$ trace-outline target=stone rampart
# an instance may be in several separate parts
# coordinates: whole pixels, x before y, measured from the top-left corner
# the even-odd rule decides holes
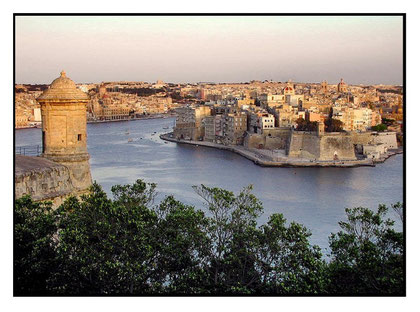
[[[75,189],[72,184],[69,169],[65,166],[41,157],[21,156],[16,154],[15,163],[15,198],[19,198],[25,195],[31,195],[33,200],[37,201],[52,200],[54,206],[60,205],[66,197],[73,193]]]
[[[320,152],[320,140],[318,136],[315,132],[294,131],[291,133],[289,147],[287,151],[287,156],[294,158],[299,158],[318,159]]]
[[[287,156],[294,158],[303,158],[320,160],[324,161],[331,160],[355,160],[356,158],[354,150],[354,147],[351,135],[344,133],[328,133],[319,135],[315,132],[293,131],[290,138],[289,147],[287,151]]]
[[[252,133],[248,132],[244,142],[244,146],[251,148],[260,148],[272,150],[275,149],[287,149],[289,143],[291,130],[287,128],[288,129],[280,129],[264,129],[262,134]]]
[[[384,144],[388,149],[398,149],[396,134],[395,132],[375,132],[369,131],[367,132],[362,132],[360,133],[356,132],[352,132],[351,135],[353,142],[353,144],[366,145]]]
[[[247,133],[244,140],[244,146],[248,148],[257,148],[264,147],[265,143],[265,140],[263,135],[254,133],[247,132]]]
[[[397,143],[396,132],[379,132],[375,133],[376,132],[372,133],[373,141],[374,144],[384,144],[386,148],[391,149],[397,149],[398,147]]]
[[[344,133],[329,133],[321,136],[320,139],[320,153],[319,160],[331,160],[335,159],[342,160],[356,160],[355,152],[354,147],[353,141],[351,135]]]

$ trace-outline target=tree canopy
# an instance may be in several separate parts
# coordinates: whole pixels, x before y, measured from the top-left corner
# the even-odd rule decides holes
[[[387,130],[387,125],[382,123],[375,126],[373,126],[370,128],[374,131],[382,132],[386,130]]]
[[[296,130],[299,131],[317,131],[318,126],[318,122],[314,121],[311,122],[311,121],[304,119],[301,117],[296,120],[297,125]]]
[[[78,198],[70,197],[54,211],[48,203],[35,203],[27,196],[15,201],[14,295],[145,295],[149,294],[219,295],[223,294],[244,295],[272,294],[280,295],[357,294],[398,295],[405,294],[403,250],[403,234],[395,230],[392,221],[384,218],[389,209],[381,204],[377,212],[364,208],[346,209],[347,220],[340,223],[341,231],[330,236],[331,253],[329,262],[318,246],[310,244],[310,231],[303,225],[287,221],[282,214],[273,214],[265,224],[258,225],[257,220],[263,212],[263,205],[252,193],[252,185],[236,194],[216,187],[195,186],[194,190],[203,200],[205,209],[201,210],[176,200],[172,195],[155,204],[156,185],[137,180],[134,184],[113,186],[111,199],[96,182],[88,194]],[[399,203],[392,206],[394,212],[403,220],[403,206]]]

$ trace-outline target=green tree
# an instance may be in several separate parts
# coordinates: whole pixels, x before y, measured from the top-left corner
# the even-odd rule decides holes
[[[52,287],[55,292],[66,294],[123,294],[146,293],[153,291],[154,283],[154,270],[157,261],[153,246],[156,232],[156,214],[148,207],[154,197],[154,185],[145,184],[142,180],[137,180],[133,185],[117,186],[112,188],[115,200],[108,199],[105,193],[99,185],[94,182],[90,194],[82,197],[81,202],[74,197],[70,197],[57,211],[60,217],[59,228],[59,243],[57,251],[60,264],[60,269],[56,272],[52,281]]]
[[[370,128],[374,131],[382,132],[386,130],[387,130],[387,125],[386,125],[382,123],[380,124],[379,124]]]
[[[331,234],[330,243],[332,260],[329,265],[329,269],[331,282],[329,290],[329,294],[398,295],[405,294],[404,273],[404,263],[403,250],[404,246],[403,233],[395,231],[393,227],[394,221],[385,218],[388,208],[384,205],[379,205],[377,212],[361,207],[346,209],[347,221],[338,222],[342,230],[336,234]]]
[[[326,272],[326,263],[322,258],[322,253],[318,246],[311,246],[308,239],[312,235],[305,227],[294,222],[287,226],[286,221],[282,214],[273,214],[266,225],[261,226],[260,241],[258,252],[258,269],[262,278],[262,293],[290,295],[303,294],[321,294],[326,293],[326,287],[328,283]]]
[[[15,201],[14,212],[14,295],[44,295],[48,294],[47,282],[50,277],[50,272],[53,271],[56,264],[55,248],[57,241],[54,236],[57,230],[55,217],[51,208],[51,202],[41,203],[33,202],[30,196],[25,196]]]
[[[237,197],[232,192],[218,188],[212,188],[203,185],[193,187],[198,195],[202,197],[210,214],[209,225],[207,229],[207,233],[211,243],[208,253],[207,264],[208,264],[206,269],[209,277],[207,284],[213,293],[248,293],[252,285],[257,282],[259,277],[254,265],[255,259],[253,252],[256,242],[256,219],[261,215],[263,208],[261,202],[251,193],[252,187],[250,186],[242,190]]]
[[[381,122],[387,126],[393,125],[395,123],[395,119],[391,119],[385,118],[383,116],[382,120],[383,121]]]
[[[340,120],[336,119],[333,118],[333,108],[331,107],[330,109],[328,118],[324,121],[325,128],[325,132],[339,132],[343,131],[343,124]]]
[[[208,250],[210,242],[206,232],[208,221],[203,212],[180,202],[175,200],[172,196],[167,196],[155,209],[158,218],[156,232],[156,251],[158,279],[162,286],[167,285],[159,291],[163,293],[176,294],[199,294],[205,292],[203,285],[207,276],[205,270],[206,265],[205,260],[208,255]]]
[[[297,119],[296,124],[297,122],[297,126],[296,130],[299,131],[317,131],[318,122],[312,122],[302,118],[303,117],[301,117]]]
[[[309,241],[310,233],[304,226],[293,222],[287,227],[286,221],[280,213],[272,215],[268,224],[257,227],[257,218],[261,216],[263,209],[261,202],[251,193],[252,187],[250,186],[244,189],[236,196],[231,192],[217,188],[210,188],[202,185],[195,188],[197,192],[205,201],[210,214],[210,222],[208,230],[208,234],[212,244],[209,255],[209,283],[212,293],[230,294],[315,294],[324,292],[326,283],[324,279],[325,265],[319,247],[310,245]]]
[[[317,294],[402,295],[405,291],[404,279],[403,234],[394,230],[394,222],[385,218],[388,208],[381,204],[376,212],[360,207],[346,210],[347,220],[339,223],[342,230],[330,237],[331,261],[326,263],[318,246],[312,246],[309,241],[311,234],[304,226],[293,222],[288,224],[282,214],[273,214],[267,223],[257,227],[257,220],[263,212],[262,204],[251,192],[251,186],[245,188],[237,195],[229,191],[202,185],[193,188],[204,199],[207,213],[182,203],[169,196],[154,206],[156,185],[138,180],[130,185],[117,185],[112,188],[113,199],[109,198],[98,184],[94,183],[89,194],[80,198],[70,197],[54,212],[50,203],[35,203],[27,196],[15,202],[14,295],[40,295],[63,294],[67,295],[156,294],[246,294],[312,295]],[[391,206],[403,223],[404,219],[403,204],[398,203]]]

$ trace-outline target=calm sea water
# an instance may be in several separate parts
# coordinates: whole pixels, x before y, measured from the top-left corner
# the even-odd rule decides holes
[[[288,220],[301,223],[311,230],[312,234],[311,242],[323,248],[328,248],[328,235],[339,230],[338,221],[344,220],[345,215],[344,208],[360,206],[375,209],[380,203],[389,204],[403,201],[403,155],[392,156],[385,163],[372,167],[348,168],[263,168],[244,158],[231,152],[209,148],[165,142],[159,138],[159,134],[170,131],[174,124],[174,118],[88,124],[88,149],[91,156],[90,163],[93,178],[110,194],[111,185],[131,183],[138,179],[156,183],[160,198],[172,194],[180,201],[204,209],[203,202],[191,186],[202,184],[224,188],[236,192],[251,183],[254,188],[253,192],[263,203],[265,211],[259,222],[265,222],[272,213],[283,213]],[[16,146],[41,145],[41,129],[23,129],[15,131]]]

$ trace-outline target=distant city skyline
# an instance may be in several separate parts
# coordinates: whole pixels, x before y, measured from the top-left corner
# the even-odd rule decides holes
[[[15,75],[16,83],[50,83],[63,68],[76,83],[97,83],[103,81],[161,81],[177,83],[216,82],[246,82],[252,80],[261,80],[315,82],[326,80],[331,84],[338,83],[341,77],[349,84],[402,84],[403,58],[403,18],[399,16],[72,16],[16,16],[16,70]]]

